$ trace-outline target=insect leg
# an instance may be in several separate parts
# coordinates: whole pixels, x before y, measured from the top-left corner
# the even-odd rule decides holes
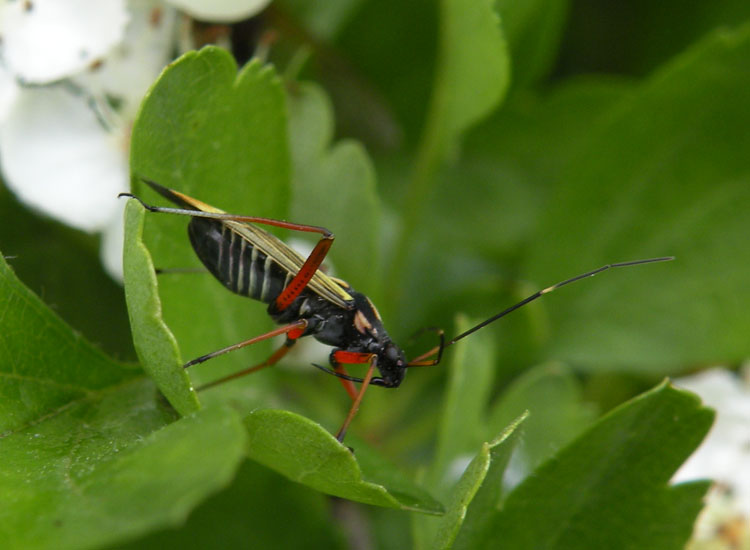
[[[357,391],[352,381],[345,378],[339,378],[342,385],[352,400],[352,401],[356,400],[357,395]],[[339,374],[348,377],[349,375],[345,369],[342,364],[334,364],[334,371]]]
[[[296,343],[297,339],[288,336],[283,346],[277,350],[267,359],[263,362],[227,376],[221,378],[203,385],[197,388],[197,391],[201,391],[257,371],[267,367],[272,366],[285,356],[294,345]]]
[[[344,350],[335,350],[331,355],[330,360],[335,372],[345,377],[339,377],[340,381],[352,400],[356,400],[358,393],[342,363],[351,364],[362,364],[370,361],[372,354],[359,352],[351,352]]]
[[[364,353],[357,351],[348,351],[341,349],[331,352],[331,365],[333,365],[333,371],[347,378],[339,377],[342,385],[353,401],[357,398],[357,390],[351,380],[349,374],[342,363],[346,363],[350,365],[356,365],[370,362],[371,353]]]
[[[194,359],[186,363],[182,368],[187,368],[196,364],[202,363],[217,356],[240,349],[249,345],[286,333],[289,339],[294,340],[302,336],[308,324],[305,319],[301,319],[290,324],[280,327],[269,332],[250,339],[207,354]]]
[[[341,427],[335,436],[339,442],[342,442],[345,436],[347,430],[358,410],[365,392],[369,385],[372,379],[377,360],[375,355],[369,354],[360,354],[363,356],[368,356],[368,360],[357,361],[363,363],[369,361],[370,365],[363,381],[360,389]]]
[[[322,237],[309,255],[300,269],[294,277],[274,301],[274,308],[280,312],[288,308],[301,293],[315,274],[325,258],[334,240],[334,236],[328,229],[318,226],[300,224],[267,218],[229,214],[177,191],[170,189],[148,180],[142,180],[164,197],[186,208],[180,208],[160,207],[147,204],[138,197],[128,193],[121,193],[119,197],[128,197],[138,200],[147,210],[154,212],[167,213],[220,220],[247,223],[256,223],[305,232],[320,233]]]
[[[282,311],[289,307],[305,288],[320,266],[325,258],[334,240],[334,235],[326,230],[322,237],[318,242],[298,272],[294,277],[279,295],[274,302],[275,310]]]

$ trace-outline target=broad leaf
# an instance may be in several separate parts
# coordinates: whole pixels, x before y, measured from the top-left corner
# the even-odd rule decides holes
[[[715,33],[650,78],[638,91],[614,105],[591,131],[588,139],[562,173],[530,251],[527,273],[542,286],[609,262],[664,255],[676,255],[674,262],[624,270],[549,297],[545,303],[551,315],[548,356],[591,369],[624,368],[658,372],[718,361],[736,361],[749,355],[750,318],[745,313],[750,307],[750,249],[746,245],[747,210],[750,203],[750,172],[745,161],[750,151],[750,105],[739,91],[750,87],[750,27],[745,26],[736,31]]]
[[[701,500],[710,483],[698,482],[669,486],[669,480],[679,466],[696,447],[710,428],[714,415],[712,411],[701,406],[695,395],[674,389],[665,383],[612,411],[575,441],[544,464],[508,495],[492,519],[489,532],[470,541],[470,548],[497,548],[501,546],[517,549],[629,548],[678,549],[683,547],[691,532],[693,522],[702,505]]]
[[[85,400],[88,395],[106,390],[140,377],[141,372],[110,360],[69,328],[17,279],[3,257],[0,258],[0,350],[0,434],[6,435],[36,424],[42,419],[56,415],[78,400]]]
[[[266,409],[254,412],[246,418],[245,423],[249,433],[248,452],[252,458],[291,479],[326,493],[369,504],[433,514],[442,513],[442,506],[424,491],[411,483],[391,466],[363,447],[361,442],[354,444],[353,451],[342,445],[328,432],[319,425],[305,418],[290,412]],[[358,464],[358,455],[365,455]]]
[[[517,482],[569,442],[593,422],[596,417],[595,408],[590,404],[584,402],[580,383],[571,370],[559,364],[545,364],[534,368],[522,374],[507,387],[490,409],[488,421],[490,433],[498,431],[520,413],[526,410],[530,411],[530,416],[524,424],[524,435],[514,456],[513,471]]]
[[[160,400],[153,384],[138,371],[109,360],[69,328],[16,279],[4,260],[0,258],[0,317],[2,418],[0,488],[5,503],[0,511],[0,537],[6,548],[88,548],[116,542],[156,528],[181,522],[195,504],[228,482],[243,452],[245,435],[237,416],[226,410],[206,411],[174,423],[175,412]],[[221,448],[221,453],[205,453],[205,448]]]
[[[130,167],[134,176],[134,190],[145,200],[166,206],[165,201],[139,182],[141,176],[186,193],[223,210],[238,214],[284,218],[288,201],[290,173],[284,94],[280,81],[272,69],[254,60],[238,73],[236,63],[226,51],[213,47],[186,54],[166,69],[146,96],[133,129]],[[261,334],[272,326],[261,304],[231,293],[211,276],[191,273],[162,275],[159,284],[165,322],[175,335],[186,360]],[[149,213],[143,233],[157,268],[182,268],[200,265],[185,234],[188,217]],[[207,381],[262,359],[270,353],[268,345],[260,344],[192,369],[191,378]],[[257,375],[251,385],[261,388],[267,377]]]
[[[496,440],[483,444],[481,450],[469,465],[453,491],[446,515],[441,520],[432,548],[471,548],[468,542],[490,528],[494,512],[500,504],[503,491],[503,478],[516,444],[522,434],[521,426],[529,413],[525,413],[510,424]]]

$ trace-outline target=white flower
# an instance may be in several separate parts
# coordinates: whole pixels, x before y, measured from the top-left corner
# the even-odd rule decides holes
[[[256,14],[266,7],[270,2],[270,0],[168,0],[170,4],[184,11],[193,17],[202,20],[227,23],[241,20]]]
[[[107,270],[116,278],[121,278],[122,222],[123,201],[117,201],[117,194],[128,189],[127,153],[130,128],[140,101],[148,87],[168,60],[173,48],[175,13],[154,1],[141,0],[130,2],[128,12],[124,0],[108,0],[92,3],[79,0],[35,0],[31,2],[12,2],[2,5],[0,32],[3,39],[2,60],[7,70],[0,78],[0,158],[5,184],[25,204],[71,226],[87,231],[103,233],[102,259]]]
[[[100,0],[93,2],[86,0],[19,0],[5,3],[0,14],[1,29],[3,40],[3,59],[8,70],[25,83],[39,84],[53,82],[83,71],[92,63],[104,57],[123,37],[128,18],[124,0]]]
[[[709,493],[706,508],[700,516],[694,535],[694,540],[707,540],[720,537],[727,523],[744,530],[744,536],[750,539],[750,380],[744,379],[725,369],[718,368],[705,371],[693,376],[676,380],[675,385],[698,394],[707,405],[715,409],[717,413],[716,421],[705,441],[676,474],[673,481],[677,482],[699,479],[713,479],[716,483]],[[750,370],[746,368],[746,374],[750,374]]]
[[[102,260],[109,273],[120,280],[122,273],[122,211],[125,201],[117,201],[117,194],[128,189],[128,154],[130,129],[143,95],[176,50],[176,11],[155,0],[26,0],[0,1],[0,164],[6,185],[25,204],[68,225],[90,232],[102,232]],[[172,4],[184,9],[193,16],[226,22],[246,17],[263,9],[270,0],[172,0]]]

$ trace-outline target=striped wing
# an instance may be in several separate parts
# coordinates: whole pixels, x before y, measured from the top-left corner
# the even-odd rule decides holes
[[[279,264],[284,270],[294,275],[298,273],[306,259],[275,236],[255,224],[226,220],[218,220],[235,233]],[[351,309],[353,305],[353,298],[344,288],[331,277],[318,270],[307,285],[308,289],[325,299],[344,309]],[[147,181],[149,185],[162,195],[178,205],[209,213],[226,214],[226,212],[179,192],[162,186],[153,182]]]

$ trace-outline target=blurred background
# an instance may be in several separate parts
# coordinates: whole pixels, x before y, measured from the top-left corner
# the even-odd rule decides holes
[[[275,65],[292,97],[299,82],[315,81],[330,102],[335,121],[334,140],[357,140],[367,152],[377,193],[361,211],[373,210],[376,248],[357,253],[357,213],[305,208],[304,200],[291,198],[290,220],[328,226],[339,238],[330,259],[334,270],[377,303],[395,340],[406,343],[419,327],[440,326],[452,335],[457,313],[480,321],[539,289],[606,263],[674,254],[675,262],[617,270],[559,291],[486,329],[495,369],[486,391],[493,396],[487,431],[498,430],[526,407],[532,411],[519,478],[603,413],[671,375],[700,394],[706,382],[708,403],[747,409],[750,398],[743,366],[750,354],[750,250],[747,243],[750,196],[750,4],[736,0],[697,3],[539,0],[495,2],[505,63],[484,86],[493,98],[475,100],[484,106],[449,135],[440,137],[441,105],[457,92],[443,82],[452,53],[473,45],[473,33],[451,34],[441,26],[441,7],[430,1],[228,2],[106,1],[88,11],[62,1],[1,3],[0,106],[0,249],[21,279],[75,329],[115,358],[135,362],[121,282],[121,206],[114,197],[129,188],[128,159],[130,133],[141,99],[162,68],[182,52],[214,43],[230,50],[240,66],[255,56]],[[417,469],[430,454],[444,389],[445,369],[415,371],[397,392],[371,392],[357,422],[357,432],[405,467]],[[334,384],[311,369],[280,369],[277,383],[282,395],[317,419],[335,418],[346,405],[345,394],[329,400]],[[322,513],[345,515],[383,545],[402,543],[397,529],[377,526],[407,520],[393,513],[334,503]],[[727,435],[694,475],[721,476],[711,464],[747,464],[747,443]],[[240,476],[248,484],[286,485],[249,467]],[[750,497],[742,497],[727,517],[750,516]],[[406,348],[412,356],[433,344],[428,333]],[[748,418],[718,410],[735,428],[743,430]],[[750,494],[748,482],[728,479],[737,494]],[[305,365],[316,352],[303,350],[290,364]],[[249,303],[248,316],[264,317],[262,306]],[[485,60],[478,56],[474,70],[481,75]]]

